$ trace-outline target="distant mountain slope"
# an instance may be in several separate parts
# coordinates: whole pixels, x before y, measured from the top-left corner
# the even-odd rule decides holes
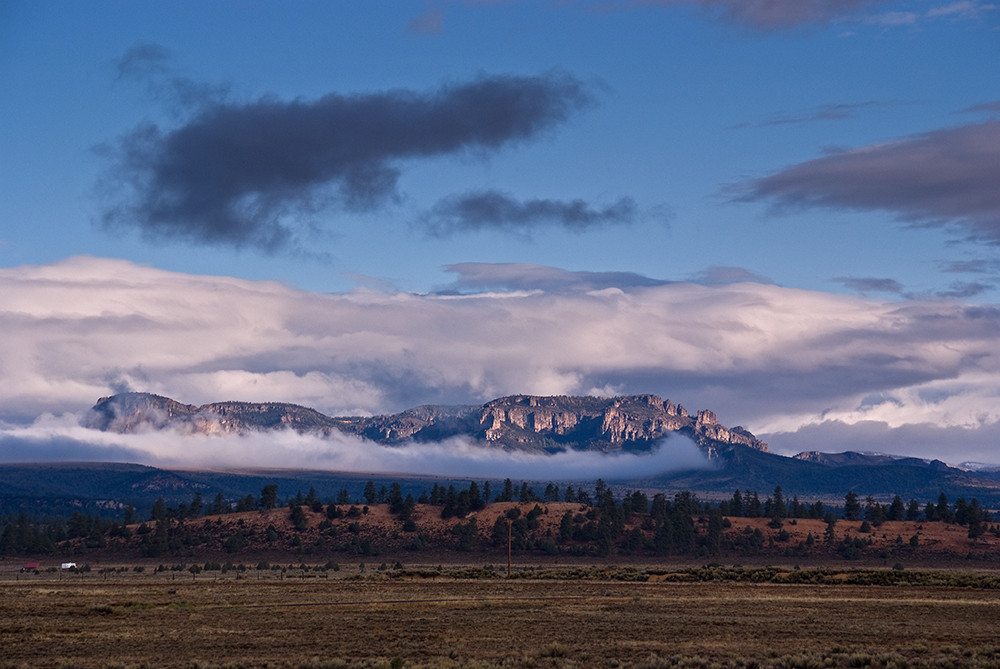
[[[169,499],[189,500],[196,491],[206,494],[210,486],[204,483],[186,478],[183,474],[141,465],[117,463],[66,462],[68,463],[0,464],[0,513],[17,513],[24,511],[32,515],[68,515],[75,511],[116,515],[128,504],[147,505],[160,496]]]
[[[883,498],[897,493],[907,500],[914,498],[922,502],[934,501],[941,492],[946,492],[953,500],[960,496],[970,499],[974,497],[994,505],[1000,504],[1000,481],[988,474],[968,471],[947,465],[941,461],[875,456],[851,452],[836,454],[818,454],[829,457],[787,457],[745,448],[734,448],[720,454],[713,469],[672,473],[652,479],[650,485],[710,493],[740,489],[772,492],[779,484],[787,494],[796,494],[805,499],[813,498],[840,499],[850,490]]]
[[[650,394],[609,398],[556,396],[548,397],[517,395],[494,400],[480,406],[421,406],[397,414],[368,417],[329,417],[309,408],[283,403],[223,402],[198,406],[183,404],[172,399],[145,393],[127,393],[99,399],[84,422],[90,428],[123,433],[170,428],[193,433],[229,433],[284,428],[329,434],[334,430],[357,435],[384,444],[399,444],[409,441],[434,441],[461,436],[502,448],[547,452],[566,449],[609,451],[643,451],[669,433],[679,432],[690,436],[711,455],[736,445],[766,452],[768,446],[742,427],[727,428],[719,423],[713,411],[700,411],[692,418],[684,407]]]

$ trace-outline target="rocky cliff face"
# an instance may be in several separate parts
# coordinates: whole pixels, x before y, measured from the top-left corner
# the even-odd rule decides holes
[[[410,441],[433,441],[462,436],[501,448],[550,452],[567,449],[610,451],[646,451],[667,434],[678,432],[691,437],[711,455],[723,448],[739,445],[766,452],[768,446],[742,427],[725,428],[712,411],[700,411],[692,418],[683,406],[650,394],[609,398],[517,395],[494,400],[480,406],[421,406],[397,414],[369,417],[329,417],[313,410],[292,404],[227,402],[199,406],[186,405],[164,397],[142,393],[128,393],[98,400],[85,423],[91,428],[120,432],[132,432],[170,428],[193,433],[226,433],[283,428],[328,434],[335,430],[355,434],[380,443],[401,444]]]
[[[221,434],[287,427],[301,431],[328,431],[337,427],[336,421],[314,410],[292,404],[272,403],[223,402],[198,406],[183,404],[166,397],[145,393],[125,393],[99,399],[84,420],[84,425],[90,428],[122,433],[131,433],[163,429],[174,429],[186,433]]]
[[[556,447],[588,448],[605,451],[622,450],[644,450],[669,433],[682,432],[692,437],[702,446],[707,448],[717,444],[737,444],[765,451],[768,446],[741,427],[730,429],[720,425],[712,411],[699,412],[695,420],[690,417],[684,407],[654,395],[638,395],[610,398],[513,396],[492,401],[483,406],[480,417],[480,437],[485,441],[506,445],[510,443],[529,443],[546,440]]]

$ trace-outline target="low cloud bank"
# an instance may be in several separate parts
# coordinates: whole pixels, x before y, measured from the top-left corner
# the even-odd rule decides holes
[[[393,413],[424,404],[474,404],[513,394],[564,395],[655,393],[692,409],[713,409],[724,425],[742,425],[756,434],[791,432],[832,419],[844,422],[883,421],[892,428],[927,423],[954,430],[954,439],[942,439],[941,449],[963,450],[971,433],[984,433],[1000,423],[1000,306],[898,296],[888,300],[797,290],[750,281],[707,284],[658,282],[627,273],[575,273],[553,268],[467,264],[452,267],[459,275],[455,293],[418,294],[367,290],[336,294],[313,293],[277,283],[181,274],[109,259],[73,258],[52,265],[0,269],[0,371],[0,420],[29,426],[42,413],[84,412],[100,397],[127,390],[152,392],[195,405],[227,400],[292,402],[335,416]],[[798,450],[816,450],[804,431]]]
[[[0,462],[90,461],[134,463],[160,467],[211,468],[243,467],[320,469],[345,472],[539,480],[576,480],[645,478],[671,471],[706,468],[711,464],[693,441],[682,435],[671,435],[647,453],[636,454],[565,451],[549,455],[510,451],[484,446],[462,438],[430,443],[413,443],[401,446],[386,446],[349,435],[320,436],[287,430],[224,435],[190,435],[168,430],[138,434],[115,434],[81,427],[76,415],[68,414],[59,417],[43,416],[28,427],[0,426]]]

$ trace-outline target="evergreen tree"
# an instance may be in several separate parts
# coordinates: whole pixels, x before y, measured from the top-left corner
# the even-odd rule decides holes
[[[273,509],[278,505],[278,486],[275,484],[269,484],[264,486],[261,492],[260,503],[261,507],[268,510]]]
[[[209,508],[209,515],[219,515],[227,512],[231,510],[231,506],[225,502],[225,498],[221,492],[218,492]]]
[[[783,495],[781,486],[776,486],[772,497],[767,500],[770,506],[769,512],[767,515],[773,519],[781,519],[787,517],[787,510]]]
[[[857,494],[852,490],[845,495],[844,513],[844,517],[846,520],[855,521],[860,519],[861,512],[862,508]]]
[[[363,497],[366,501],[368,505],[374,505],[377,498],[377,494],[374,482],[370,480],[366,482],[363,493]]]
[[[468,495],[469,509],[474,511],[483,509],[485,505],[483,502],[478,484],[473,480],[470,484],[468,491]]]
[[[865,520],[878,528],[885,520],[886,514],[885,508],[875,500],[871,495],[866,498],[865,511]]]
[[[301,532],[307,529],[308,525],[308,519],[301,505],[295,504],[290,507],[290,517],[296,530]]]
[[[892,498],[892,502],[889,506],[889,510],[886,515],[886,519],[891,520],[902,520],[906,513],[906,507],[903,503],[903,498],[898,495]]]
[[[723,516],[719,510],[713,509],[708,515],[708,526],[704,544],[707,554],[713,556],[718,555],[721,547],[721,540],[723,532]]]
[[[252,494],[249,494],[237,503],[237,512],[243,512],[252,511],[257,508],[257,503]]]
[[[498,502],[512,502],[514,498],[513,485],[511,479],[507,478],[504,482],[504,487],[497,499]]]
[[[662,522],[666,519],[670,509],[670,505],[663,493],[657,493],[654,496],[650,509],[650,515],[656,523]]]
[[[154,503],[151,512],[150,519],[154,521],[159,521],[165,519],[167,516],[167,511],[166,504],[163,497],[159,497]]]
[[[836,537],[834,528],[836,521],[835,517],[831,516],[828,520],[824,534],[824,544],[828,547],[833,547],[836,543]]]
[[[734,493],[732,498],[729,503],[728,507],[729,515],[736,517],[742,517],[744,513],[743,499],[739,490],[737,489]]]
[[[200,516],[204,506],[203,498],[200,492],[195,492],[192,500],[189,506],[190,516],[195,517]]]
[[[400,484],[394,481],[388,494],[389,511],[393,514],[398,514],[402,511],[404,500],[402,493]]]
[[[947,523],[953,522],[954,517],[946,494],[942,492],[939,497],[936,509],[936,513],[937,519]]]
[[[669,516],[666,516],[658,522],[654,532],[653,543],[654,552],[660,556],[666,556],[673,553],[674,545],[674,528],[673,523]]]
[[[563,515],[560,522],[560,542],[567,542],[573,539],[574,533],[574,528],[573,519],[574,515],[572,511],[567,510]]]
[[[824,506],[822,502],[818,500],[810,506],[809,517],[815,519],[822,519],[825,517],[826,513]]]

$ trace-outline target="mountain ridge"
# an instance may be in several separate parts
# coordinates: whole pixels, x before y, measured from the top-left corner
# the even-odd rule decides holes
[[[479,405],[422,405],[394,414],[365,417],[330,417],[310,408],[288,403],[219,402],[196,406],[153,394],[132,392],[100,398],[82,423],[89,428],[121,433],[174,429],[187,433],[222,434],[285,428],[328,435],[338,432],[356,435],[383,444],[436,441],[463,435],[488,445],[513,450],[552,452],[564,450],[649,451],[658,440],[674,432],[690,436],[710,457],[737,445],[767,452],[767,445],[741,426],[726,428],[711,410],[700,410],[692,417],[683,406],[650,394],[611,397],[510,395]]]

